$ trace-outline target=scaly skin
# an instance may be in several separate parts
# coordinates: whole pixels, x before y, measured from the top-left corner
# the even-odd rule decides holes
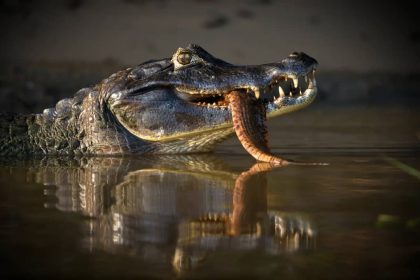
[[[270,154],[266,141],[267,135],[265,119],[298,110],[310,104],[315,98],[317,91],[314,73],[317,61],[302,53],[293,53],[281,62],[251,66],[236,66],[214,57],[198,46],[192,44],[186,48],[179,48],[171,58],[151,61],[117,72],[93,87],[82,89],[72,98],[60,100],[54,108],[46,109],[43,113],[24,116],[0,115],[0,156],[33,155],[114,155],[155,153],[161,154],[190,153],[211,151],[216,144],[224,140],[235,131],[244,147],[258,160],[279,164],[286,164],[279,158]],[[297,86],[298,76],[305,76],[307,80],[307,89],[300,94]],[[276,90],[279,84],[285,89],[290,88],[290,95]],[[287,79],[294,80],[296,83],[288,83]]]

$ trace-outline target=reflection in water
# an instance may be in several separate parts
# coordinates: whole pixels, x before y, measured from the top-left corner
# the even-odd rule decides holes
[[[171,264],[178,271],[186,271],[192,269],[213,251],[242,251],[257,250],[272,254],[277,254],[315,247],[315,238],[313,230],[308,221],[298,215],[270,211],[267,206],[267,183],[265,175],[272,167],[265,163],[258,163],[245,172],[235,172],[219,159],[213,156],[178,156],[136,159],[114,158],[97,158],[83,159],[73,167],[60,168],[61,164],[56,164],[36,172],[37,181],[46,185],[45,194],[56,199],[54,203],[45,203],[46,207],[54,207],[62,211],[78,212],[91,218],[86,221],[88,234],[87,243],[90,250],[101,249],[110,252],[120,252],[126,250],[141,256],[150,261]]]

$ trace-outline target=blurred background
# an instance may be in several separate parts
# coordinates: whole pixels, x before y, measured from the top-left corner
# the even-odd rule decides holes
[[[199,44],[215,56],[236,64],[258,64],[280,60],[293,51],[304,51],[317,59],[320,65],[318,73],[319,97],[306,113],[297,113],[275,121],[289,133],[285,138],[286,146],[301,145],[302,133],[311,128],[320,136],[311,138],[311,145],[325,143],[335,128],[337,139],[329,144],[344,147],[382,145],[418,148],[420,136],[419,110],[420,98],[418,87],[420,75],[420,26],[418,18],[419,4],[415,1],[350,1],[256,0],[231,1],[213,0],[112,0],[108,1],[92,0],[23,1],[2,0],[0,4],[1,39],[0,66],[0,111],[34,113],[53,106],[61,98],[71,96],[80,88],[92,85],[123,67],[132,66],[150,59],[168,57],[179,47],[194,43]],[[295,134],[292,130],[297,120],[301,125]],[[321,136],[322,128],[327,133]]]

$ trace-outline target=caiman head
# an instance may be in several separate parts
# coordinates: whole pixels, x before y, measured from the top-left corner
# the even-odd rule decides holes
[[[276,157],[270,155],[267,143],[266,117],[274,117],[303,108],[314,100],[317,90],[314,74],[317,62],[306,54],[294,52],[280,62],[248,66],[233,65],[215,57],[197,45],[190,45],[185,48],[179,48],[171,58],[149,61],[137,66],[115,74],[97,86],[100,96],[108,115],[119,124],[119,131],[126,133],[126,145],[131,145],[129,142],[139,141],[144,145],[151,147],[148,151],[158,153],[176,153],[208,151],[235,131],[244,148],[258,160],[276,162]],[[140,145],[133,145],[129,150],[138,153]]]

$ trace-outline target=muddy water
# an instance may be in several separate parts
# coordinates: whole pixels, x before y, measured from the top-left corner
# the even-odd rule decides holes
[[[420,244],[420,169],[417,125],[407,112],[389,111],[385,114],[342,112],[327,122],[323,111],[310,111],[306,115],[298,113],[270,126],[271,144],[274,152],[294,160],[328,162],[329,166],[293,166],[268,170],[254,165],[255,161],[243,151],[236,139],[232,139],[220,146],[215,154],[118,158],[100,158],[0,159],[0,278],[5,279],[17,277],[73,278],[78,277],[141,278],[257,278],[261,279],[414,278],[420,274],[417,261]],[[382,120],[387,113],[387,122]]]

